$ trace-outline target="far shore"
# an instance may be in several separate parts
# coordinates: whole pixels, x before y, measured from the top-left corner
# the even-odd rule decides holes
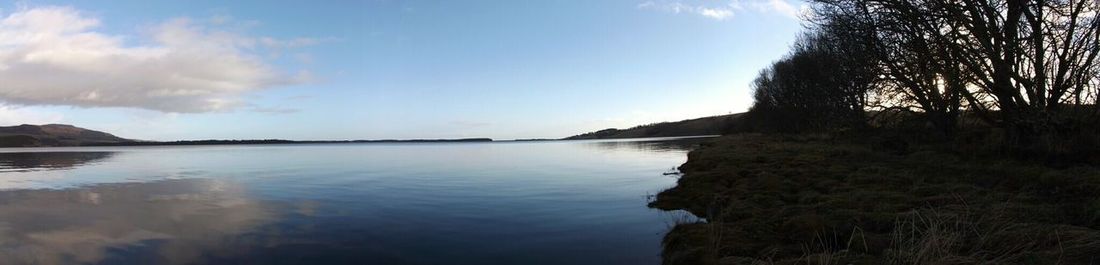
[[[656,140],[665,139],[696,138],[717,137],[721,135],[688,135],[684,136],[652,137],[618,138],[594,139],[542,139],[526,139],[496,140],[489,138],[430,139],[411,139],[355,140],[290,140],[274,139],[252,140],[192,140],[170,141],[142,141],[98,143],[83,143],[79,145],[47,146],[28,146],[24,147],[12,146],[2,146],[0,149],[9,148],[43,148],[66,147],[118,147],[141,146],[192,146],[215,145],[286,145],[309,144],[368,144],[377,143],[381,144],[388,143],[491,143],[528,142],[584,141],[601,141],[605,140],[626,141],[644,139],[652,139]]]

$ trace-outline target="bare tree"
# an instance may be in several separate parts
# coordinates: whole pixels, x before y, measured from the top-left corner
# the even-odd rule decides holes
[[[820,24],[846,20],[861,32],[869,31],[881,73],[886,77],[880,85],[882,104],[891,108],[916,109],[938,127],[950,131],[962,109],[972,112],[988,122],[1008,128],[1021,135],[1041,135],[1044,131],[1075,120],[1061,120],[1057,118],[1066,105],[1074,105],[1073,112],[1086,110],[1095,115],[1096,108],[1082,106],[1096,103],[1098,76],[1097,56],[1100,52],[1100,2],[1088,0],[816,0],[813,19]]]
[[[855,39],[833,34],[846,31],[838,30],[840,25],[824,25],[806,33],[793,45],[791,53],[768,68],[763,70],[754,82],[754,96],[756,101],[749,115],[762,129],[792,132],[797,131],[810,131],[841,127],[860,127],[866,125],[865,111],[867,103],[867,95],[876,77],[873,67],[874,63],[864,61],[871,58],[866,50],[869,46],[861,44],[862,39]]]
[[[1006,122],[1019,126],[1025,126],[1039,119],[1045,119],[1066,104],[1078,105],[1095,103],[1097,71],[1096,57],[1100,52],[1100,19],[1096,16],[1100,8],[1100,3],[1090,0],[1062,1],[1036,0],[983,1],[969,0],[959,2],[938,0],[935,4],[946,18],[956,22],[963,34],[950,46],[951,51],[967,59],[962,61],[966,67],[976,78],[973,84],[983,92],[993,96],[994,102],[986,102],[989,108],[1002,110]]]

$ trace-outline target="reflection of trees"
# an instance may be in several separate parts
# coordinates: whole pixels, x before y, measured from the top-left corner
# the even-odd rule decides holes
[[[183,264],[217,255],[231,255],[234,248],[226,244],[240,244],[238,237],[272,220],[273,214],[270,208],[246,197],[241,187],[229,182],[213,180],[171,180],[149,183],[108,184],[69,190],[21,190],[0,192],[0,259],[7,264],[51,264],[120,263],[112,261],[124,258],[133,258],[132,253],[152,253],[139,263]],[[111,253],[128,253],[126,257],[115,257]]]
[[[55,169],[70,168],[107,159],[113,156],[115,152],[26,152],[22,153],[0,153],[0,171],[7,170],[14,170]]]
[[[594,147],[600,149],[614,150],[637,151],[662,152],[673,151],[689,151],[702,143],[713,138],[708,137],[697,137],[693,138],[662,139],[654,140],[647,140],[643,139],[633,140],[611,140],[591,142],[585,142],[584,146]]]

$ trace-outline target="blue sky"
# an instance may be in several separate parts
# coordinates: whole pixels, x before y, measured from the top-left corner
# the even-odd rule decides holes
[[[0,4],[0,124],[65,123],[114,133],[124,137],[154,140],[197,139],[358,139],[490,137],[498,139],[555,138],[610,127],[622,128],[651,122],[670,121],[745,111],[751,104],[749,83],[760,69],[783,55],[802,27],[797,17],[803,2],[778,0],[748,1],[650,1],[646,0],[568,1],[328,1],[323,4],[293,1],[34,1]]]

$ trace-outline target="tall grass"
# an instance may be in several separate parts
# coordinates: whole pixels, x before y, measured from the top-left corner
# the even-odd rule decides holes
[[[1003,215],[1003,211],[995,209],[977,213],[965,206],[964,209],[947,212],[937,209],[929,208],[912,211],[897,219],[892,237],[892,246],[884,255],[886,264],[901,265],[946,264],[1018,264],[1028,260],[1029,253],[1040,249],[1038,241],[1030,239],[1042,235],[1030,234],[1019,223]],[[1048,261],[1039,264],[1061,264],[1060,260]]]

